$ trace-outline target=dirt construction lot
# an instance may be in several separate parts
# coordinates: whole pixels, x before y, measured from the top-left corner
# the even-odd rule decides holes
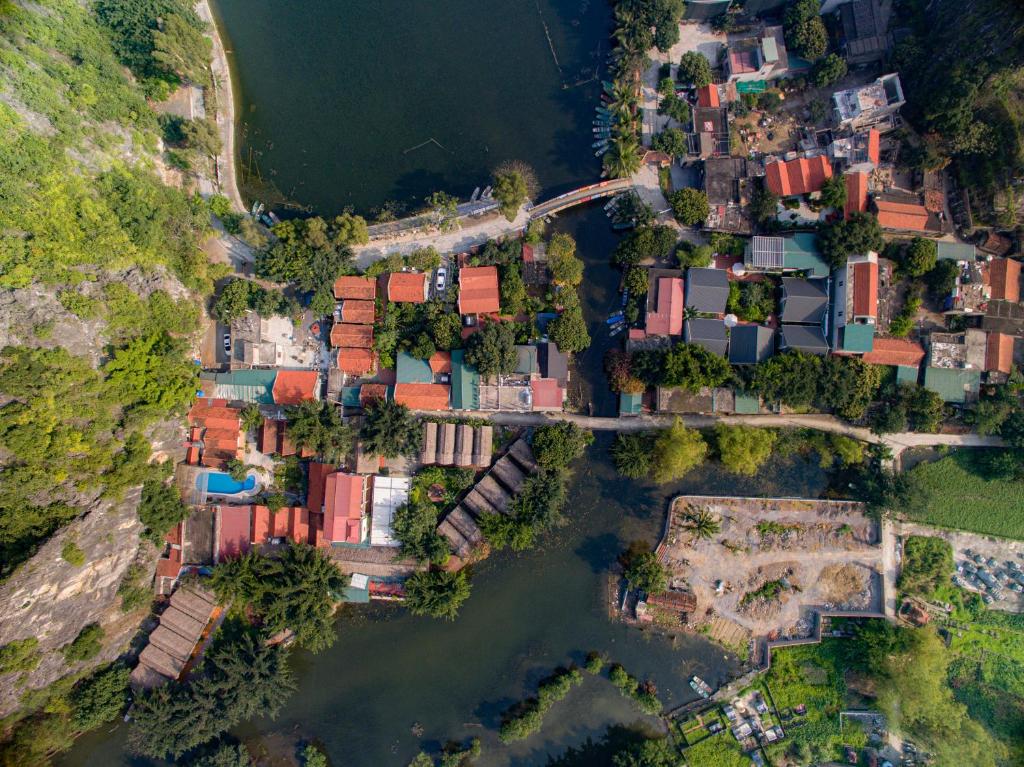
[[[689,620],[696,625],[731,621],[756,636],[791,637],[808,635],[813,627],[808,613],[815,608],[831,611],[880,613],[882,556],[877,523],[864,516],[862,503],[847,501],[680,496],[673,501],[666,534],[657,551],[669,572],[672,587],[692,590],[698,603]]]

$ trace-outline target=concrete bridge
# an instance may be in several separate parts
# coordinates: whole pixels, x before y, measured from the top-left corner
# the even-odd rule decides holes
[[[632,179],[627,178],[623,179],[611,179],[579,188],[538,204],[529,210],[531,220],[539,219],[562,211],[568,208],[596,199],[608,197],[624,192],[632,188]]]

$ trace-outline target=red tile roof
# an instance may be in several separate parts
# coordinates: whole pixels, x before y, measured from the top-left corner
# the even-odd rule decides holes
[[[157,560],[156,571],[156,576],[161,577],[176,578],[180,571],[182,564],[182,553],[180,548],[171,548],[168,552],[166,557],[161,557]]]
[[[903,339],[875,337],[873,347],[873,351],[863,354],[863,360],[869,363],[883,365],[919,366],[925,356],[925,350],[919,343]]]
[[[811,193],[820,190],[825,181],[833,175],[831,166],[825,155],[812,158],[802,158],[785,162],[779,161],[766,165],[766,179],[769,189],[776,195],[782,197]]]
[[[482,267],[464,267],[459,272],[459,314],[477,314],[498,312],[500,308],[500,299],[497,266],[484,266]]]
[[[531,380],[532,403],[535,410],[542,409],[561,409],[564,402],[564,391],[558,384],[558,380],[545,378]]]
[[[651,335],[678,335],[682,333],[684,314],[684,282],[682,278],[674,277],[659,277],[658,282],[658,287],[656,311],[647,315],[646,322],[646,334]]]
[[[989,332],[986,341],[985,371],[998,371],[1007,374],[1011,372],[1013,365],[1014,341],[1013,336],[996,332]]]
[[[857,263],[853,265],[853,313],[855,317],[865,317],[876,318],[878,301],[878,280],[879,274],[877,261]]]
[[[876,165],[880,163],[880,132],[876,129],[869,129],[868,134],[868,148],[867,152],[869,161]]]
[[[238,456],[241,450],[239,445],[241,426],[240,410],[228,407],[223,399],[200,398],[193,405],[188,414],[188,420],[190,424],[190,440],[194,443],[187,448],[186,461],[189,465],[202,465],[211,467],[222,468],[230,458]]]
[[[359,392],[360,405],[365,407],[369,403],[387,399],[387,385],[372,383],[362,385]]]
[[[334,284],[334,294],[336,299],[373,300],[376,296],[376,282],[372,278],[355,276],[344,276],[338,278]]]
[[[926,231],[928,218],[927,210],[923,206],[909,203],[901,203],[876,199],[875,204],[878,220],[882,228],[913,231]]]
[[[273,388],[273,399],[275,404],[282,405],[296,405],[303,401],[315,400],[319,383],[319,373],[315,371],[288,371],[282,370],[277,373]]]
[[[426,299],[427,287],[427,275],[422,273],[392,272],[387,279],[387,297],[390,302],[424,303]]]
[[[337,348],[341,347],[358,348],[371,348],[373,341],[373,327],[369,325],[364,325],[344,323],[339,323],[332,326],[330,337],[331,346]]]
[[[753,73],[758,71],[758,61],[756,53],[753,49],[741,48],[740,49],[734,48],[729,51],[728,56],[730,65],[729,69],[731,74]]]
[[[395,386],[394,395],[394,401],[415,410],[447,410],[449,406],[449,386],[444,384],[412,383],[400,383]]]
[[[428,359],[428,363],[432,372],[435,375],[442,373],[452,373],[451,353],[447,351],[437,351]]]
[[[278,448],[278,443],[279,425],[284,425],[284,422],[275,419],[265,418],[259,432],[258,448],[260,452],[268,455],[277,452]]]
[[[1020,301],[1020,286],[1021,262],[1012,259],[996,258],[989,263],[989,270],[991,286],[991,299],[1002,300],[1016,302]]]
[[[251,510],[249,506],[219,506],[217,510],[218,525],[217,557],[218,561],[239,556],[247,551],[251,546],[250,531],[250,522]]]
[[[362,543],[362,521],[365,511],[364,495],[365,481],[363,476],[335,472],[326,477],[324,523],[324,538],[330,542]]]
[[[375,366],[375,360],[373,352],[369,349],[361,348],[343,348],[338,351],[337,360],[338,367],[342,372],[353,375],[362,375],[372,371]]]
[[[374,301],[349,299],[344,301],[342,305],[341,315],[342,321],[346,323],[369,324],[373,324],[375,317],[375,305]]]
[[[308,478],[307,507],[313,512],[321,512],[323,508],[325,493],[326,477],[337,470],[334,465],[317,462],[310,462],[308,470]]]
[[[720,107],[720,99],[718,89],[714,83],[697,89],[698,107],[707,107],[716,108]]]
[[[293,507],[288,509],[288,535],[293,541],[301,543],[310,543],[310,512],[304,507]]]
[[[853,172],[845,175],[847,198],[844,208],[844,215],[847,219],[855,212],[866,212],[868,207],[868,184],[869,174],[864,172]]]

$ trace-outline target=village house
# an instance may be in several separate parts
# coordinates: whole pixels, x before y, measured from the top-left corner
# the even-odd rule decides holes
[[[792,349],[817,354],[826,354],[829,350],[829,345],[826,339],[825,328],[828,323],[828,281],[819,279],[807,280],[783,276],[780,319],[781,325],[779,342],[781,349]]]
[[[498,272],[496,266],[482,266],[480,267],[462,267],[459,271],[459,288],[458,307],[460,315],[470,315],[497,314],[500,310],[500,295],[498,283]]]
[[[682,334],[684,310],[684,280],[678,270],[660,270],[650,269],[648,273],[649,287],[647,297],[647,309],[645,327],[647,335],[656,336],[678,336]]]
[[[753,223],[747,210],[749,204],[753,178],[765,174],[762,163],[738,157],[714,157],[704,160],[704,189],[708,199],[710,211],[704,227],[710,230],[730,232],[735,234],[750,235],[753,230]]]
[[[775,352],[775,331],[765,326],[750,324],[742,324],[732,328],[729,338],[729,362],[734,365],[744,365],[757,364],[769,358]]]
[[[408,272],[390,272],[384,278],[386,289],[386,297],[389,302],[398,303],[423,303],[427,300],[429,288],[428,275],[424,273]]]
[[[765,161],[765,181],[770,191],[778,197],[786,197],[809,194],[820,191],[825,181],[833,175],[832,167],[827,157],[822,155],[787,160]]]
[[[277,316],[265,317],[251,311],[232,321],[230,328],[231,346],[229,365],[232,370],[240,369],[289,367],[296,368],[311,368],[316,366],[320,347],[318,338],[307,331],[302,323],[296,325],[290,318]]]
[[[876,0],[848,0],[839,6],[841,47],[844,55],[850,65],[864,64],[882,60],[891,46],[891,38],[888,32],[888,19],[886,11],[891,8],[891,4]]]
[[[828,277],[831,269],[818,250],[815,233],[799,233],[791,236],[754,236],[746,245],[744,256],[744,265],[749,271],[781,274],[797,272],[807,273],[810,277],[821,278]]]
[[[874,127],[883,132],[896,127],[895,118],[899,110],[905,103],[902,87],[898,74],[893,73],[879,77],[874,82],[855,88],[835,92],[832,97],[832,113],[834,124],[838,127],[858,131]]]
[[[730,156],[728,113],[727,108],[723,106],[698,106],[693,109],[692,132],[687,135],[689,154],[704,159],[712,157],[726,157]]]
[[[725,311],[729,295],[728,277],[725,270],[717,269],[692,267],[687,270],[685,286],[685,308],[701,314],[723,315]]]
[[[766,27],[759,36],[745,36],[729,41],[725,59],[725,72],[730,82],[743,82],[768,81],[786,76],[789,71],[789,62],[782,26]]]
[[[850,257],[845,265],[835,270],[831,280],[831,345],[834,353],[849,354],[864,354],[873,350],[878,312],[878,291],[879,269],[877,254],[870,252],[866,255]]]

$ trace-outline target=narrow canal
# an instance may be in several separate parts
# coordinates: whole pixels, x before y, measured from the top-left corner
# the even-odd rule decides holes
[[[694,697],[687,680],[694,673],[715,684],[737,669],[737,660],[699,637],[662,637],[609,621],[606,606],[607,574],[621,551],[634,539],[653,543],[660,535],[669,499],[678,492],[818,495],[825,483],[818,466],[798,459],[774,459],[753,479],[724,475],[712,463],[670,487],[619,479],[607,455],[613,435],[601,434],[576,467],[566,511],[567,523],[531,552],[496,554],[475,568],[472,595],[454,623],[417,618],[394,606],[347,607],[340,616],[338,642],[322,655],[294,654],[298,690],[277,720],[248,723],[236,734],[275,749],[306,737],[321,740],[335,765],[350,767],[402,767],[421,748],[476,736],[485,744],[481,767],[528,767],[604,733],[608,726],[654,724],[606,682],[590,678],[548,714],[542,732],[511,747],[502,746],[495,735],[503,709],[530,693],[555,666],[581,661],[589,650],[603,651],[639,678],[651,678],[669,708]],[[418,197],[440,186],[466,195],[497,159],[517,156],[534,164],[545,187],[555,192],[594,177],[598,170],[585,135],[596,90],[581,108],[585,87],[564,92],[541,27],[534,2],[446,2],[444,16],[433,3],[365,2],[328,3],[322,0],[271,9],[269,0],[219,0],[242,83],[249,142],[264,141],[266,168],[274,167],[280,188],[294,184],[297,198],[325,215],[350,203],[365,210],[397,196]],[[603,320],[617,303],[618,274],[608,261],[616,240],[599,204],[560,217],[556,228],[573,234],[586,265],[583,301],[594,344],[578,361],[577,379],[597,415],[615,415],[617,400],[603,382],[602,359],[611,343]],[[540,0],[539,4],[564,70],[579,71],[607,33],[608,7],[594,0]],[[83,737],[59,763],[71,766],[147,764],[125,755],[123,725]],[[456,155],[395,160],[394,146],[418,143],[431,134],[459,149]],[[394,105],[414,100],[416,120]],[[470,139],[486,143],[490,151],[470,150]],[[383,120],[381,109],[395,109],[398,117]]]

